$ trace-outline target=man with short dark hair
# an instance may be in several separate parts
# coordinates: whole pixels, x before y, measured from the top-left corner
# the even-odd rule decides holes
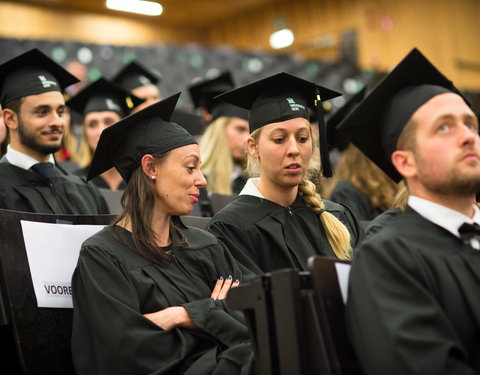
[[[339,126],[339,130],[350,139],[366,154],[394,179],[404,178],[410,192],[407,208],[377,233],[365,239],[357,250],[352,263],[346,312],[347,326],[356,352],[366,374],[478,374],[480,370],[480,229],[480,211],[474,202],[480,186],[480,139],[478,133],[478,120],[462,95],[416,48],[394,69],[384,79]]]
[[[104,199],[98,190],[92,185],[76,176],[68,174],[56,165],[53,154],[60,149],[65,125],[63,117],[65,102],[62,91],[68,86],[78,81],[75,77],[38,50],[34,49],[0,65],[0,102],[4,121],[9,131],[10,143],[5,154],[0,161],[0,208],[28,212],[63,214],[108,214],[108,208]]]

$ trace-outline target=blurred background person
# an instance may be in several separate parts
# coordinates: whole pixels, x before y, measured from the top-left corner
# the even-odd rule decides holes
[[[79,148],[78,163],[81,168],[73,172],[79,176],[86,178],[89,170],[92,159],[102,132],[107,128],[128,115],[131,109],[144,102],[129,92],[117,86],[103,78],[101,78],[85,88],[66,103],[73,110],[82,114],[83,120],[83,128],[82,139]],[[104,172],[91,181],[98,187],[113,190],[124,189],[125,183],[114,167],[113,168]]]
[[[359,220],[364,221],[369,221],[388,209],[393,205],[394,199],[400,187],[356,147],[351,143],[343,153],[336,167],[336,171],[335,176],[328,182],[329,192],[326,188],[325,195],[332,201],[346,205],[353,211]]]
[[[214,78],[209,79],[205,78],[195,82],[189,85],[188,88],[191,100],[196,111],[198,111],[207,126],[213,119],[213,115],[212,113],[214,105],[214,97],[234,88],[235,86],[232,75],[230,71],[225,71]]]
[[[133,113],[161,100],[162,96],[158,86],[161,81],[161,78],[137,62],[133,61],[119,71],[111,80],[111,81],[137,97],[144,100],[141,104],[132,108],[131,112]]]
[[[208,182],[206,187],[209,194],[214,193],[229,195],[238,195],[244,186],[246,181],[244,174],[246,151],[246,139],[249,134],[248,116],[249,111],[227,103],[218,103],[213,106],[212,111],[212,120],[205,131],[200,141],[199,145],[203,160],[201,167],[202,171],[206,177]]]

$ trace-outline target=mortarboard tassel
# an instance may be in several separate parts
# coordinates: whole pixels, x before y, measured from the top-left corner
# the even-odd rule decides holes
[[[327,178],[332,177],[334,173],[333,168],[329,156],[329,152],[327,136],[327,128],[324,117],[322,104],[318,87],[317,86],[315,94],[316,98],[315,101],[315,105],[317,113],[318,124],[319,128],[319,143],[321,163],[321,167],[322,175]]]

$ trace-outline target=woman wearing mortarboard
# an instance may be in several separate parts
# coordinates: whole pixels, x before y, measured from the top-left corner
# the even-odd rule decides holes
[[[77,374],[107,373],[114,374],[250,374],[253,369],[253,354],[242,312],[231,310],[224,301],[230,288],[251,279],[254,275],[240,268],[228,251],[208,232],[183,225],[179,217],[190,213],[198,200],[199,189],[205,186],[206,181],[200,169],[200,154],[195,139],[182,127],[169,121],[179,96],[178,94],[150,106],[122,120],[103,131],[88,174],[88,180],[115,166],[127,185],[122,197],[122,211],[112,224],[85,241],[80,252],[78,263],[72,278],[74,312],[72,338],[73,361]]]
[[[357,220],[348,208],[322,199],[317,193],[314,184],[306,177],[314,147],[308,107],[321,108],[321,101],[336,97],[338,93],[285,73],[281,73],[225,93],[215,98],[250,110],[249,124],[251,133],[247,141],[248,156],[247,167],[250,174],[260,176],[248,180],[239,197],[212,218],[207,229],[218,237],[241,263],[257,274],[283,268],[294,267],[301,270],[307,270],[309,256],[321,255],[350,260],[353,249],[360,239],[361,231]],[[329,161],[323,117],[320,113],[320,148],[322,172],[325,177],[330,177],[333,172]]]

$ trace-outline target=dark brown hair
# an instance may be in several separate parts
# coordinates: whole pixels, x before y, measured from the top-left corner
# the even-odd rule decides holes
[[[20,112],[21,105],[23,102],[24,97],[17,99],[11,101],[5,105],[4,109],[9,109],[16,113],[17,115],[18,116]]]
[[[126,188],[121,198],[122,210],[114,221],[112,227],[124,220],[129,220],[132,228],[132,236],[135,247],[133,251],[154,263],[161,264],[171,259],[160,247],[156,245],[156,235],[151,227],[151,223],[153,215],[155,198],[152,186],[152,182],[143,171],[140,165],[131,175]],[[170,233],[174,247],[188,247],[188,244],[180,226],[170,217]],[[169,152],[163,154],[154,156],[154,164],[161,164],[167,159]],[[114,237],[121,242],[126,243],[117,236],[113,233]]]

